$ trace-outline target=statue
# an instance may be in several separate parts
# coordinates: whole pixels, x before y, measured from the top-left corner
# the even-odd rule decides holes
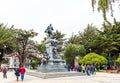
[[[55,47],[57,47],[58,43],[58,41],[51,41],[51,45]]]
[[[56,33],[52,31],[55,30],[53,28],[51,24],[50,24],[45,31],[45,32],[47,35],[47,37],[45,41],[46,48],[46,52],[44,53],[43,54],[42,62],[39,68],[39,70],[42,72],[46,72],[44,73],[49,72],[53,72],[66,71],[64,65],[63,61],[59,55],[57,51],[58,51],[59,45],[58,46],[59,42],[56,37],[55,34]]]
[[[46,65],[48,61],[50,58],[49,54],[46,52],[44,54],[43,52],[43,57],[42,61],[43,65]]]
[[[53,58],[56,59],[57,59],[57,52],[56,48],[53,48],[52,50]]]
[[[50,24],[45,31],[45,33],[47,33],[51,39],[55,39],[54,38],[53,30],[54,30],[52,26],[52,24]]]

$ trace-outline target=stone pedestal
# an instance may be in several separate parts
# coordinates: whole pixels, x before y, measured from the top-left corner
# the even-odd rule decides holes
[[[56,59],[57,60],[49,60],[47,64],[45,65],[41,64],[38,68],[38,71],[45,73],[52,72],[66,72],[68,70],[66,69],[65,68],[64,61]]]
[[[32,71],[34,72],[30,71],[27,71],[26,74],[37,77],[45,79],[52,78],[65,77],[79,76],[86,76],[86,73],[78,72],[52,72],[46,73],[36,72]]]
[[[52,51],[53,53],[52,49],[53,50],[54,47],[56,50],[56,47],[51,44],[51,42],[55,42],[58,40],[48,38],[46,41],[46,50],[50,58],[49,57],[49,61],[48,59],[44,65],[43,63],[38,67],[38,71],[45,73],[50,72],[65,72],[68,70],[66,69],[65,68],[64,62],[61,58],[57,59],[59,58],[54,58],[53,55]],[[56,56],[58,56],[57,54]]]

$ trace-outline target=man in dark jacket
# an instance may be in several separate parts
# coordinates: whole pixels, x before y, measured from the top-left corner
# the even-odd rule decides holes
[[[15,74],[18,82],[20,74],[20,69],[18,68],[15,69]]]

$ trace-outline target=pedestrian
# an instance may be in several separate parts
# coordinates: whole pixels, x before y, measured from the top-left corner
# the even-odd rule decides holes
[[[78,66],[74,65],[73,70],[74,71],[76,72],[77,71],[77,67]]]
[[[89,77],[90,75],[90,65],[87,65],[86,68],[86,72]]]
[[[7,80],[7,68],[4,66],[2,70],[3,74],[3,78],[6,78]]]
[[[15,73],[17,81],[19,80],[20,73],[20,69],[18,68],[16,68],[15,71]]]
[[[22,66],[20,69],[21,78],[22,82],[24,79],[24,75],[26,71],[26,69]]]
[[[77,72],[81,72],[82,69],[80,64],[79,66],[78,64],[77,68]]]
[[[68,64],[67,69],[70,73],[71,68],[70,64]]]
[[[94,73],[94,69],[95,70],[93,65],[91,65],[90,72],[93,76]]]
[[[82,72],[85,73],[85,65],[83,63],[82,68]]]

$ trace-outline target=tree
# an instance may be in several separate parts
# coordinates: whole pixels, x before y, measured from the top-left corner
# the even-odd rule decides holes
[[[93,47],[96,47],[97,53],[99,50],[99,53],[107,53],[106,59],[107,58],[112,57],[112,58],[114,61],[114,66],[117,67],[115,60],[118,58],[120,50],[120,41],[119,43],[120,39],[120,22],[118,22],[114,21],[114,24],[110,26],[106,26],[106,25],[103,26],[103,30],[98,32],[101,33],[95,37],[97,38],[94,38],[93,43]]]
[[[70,44],[72,43],[68,44],[65,46],[64,52],[64,56],[67,64],[75,65],[74,64],[75,56],[83,56],[84,55],[86,51],[83,45],[75,44]]]
[[[57,47],[57,51],[59,55],[62,51],[63,53],[64,48],[63,50],[63,45],[66,39],[64,38],[65,36],[65,34],[57,30],[54,32],[55,39],[58,40]]]
[[[107,62],[108,62],[106,58],[102,56],[95,53],[89,53],[82,58],[84,59],[79,60],[79,63],[84,64],[107,64]]]
[[[120,56],[119,56],[116,61],[118,65],[117,69],[118,68],[119,71],[120,69]]]
[[[120,57],[118,57],[116,61],[117,62],[120,64]]]
[[[39,63],[40,62],[36,59],[30,63],[30,67],[31,65],[33,69],[37,69],[37,67]]]
[[[8,64],[9,60],[4,58],[2,60],[3,65],[4,64]]]
[[[102,11],[104,20],[109,24],[111,23],[107,20],[106,15],[107,17],[107,12],[110,11],[111,13],[112,18],[113,16],[113,10],[114,12],[113,7],[113,3],[118,2],[118,0],[92,0],[92,7],[94,12],[94,6],[97,4],[98,9],[97,7],[98,11]],[[120,6],[120,4],[117,5]]]
[[[26,57],[28,57],[30,53],[29,49],[28,51],[28,46],[30,38],[34,38],[32,37],[37,36],[37,33],[32,30],[26,31],[27,30],[18,29],[13,30],[15,31],[16,37],[16,42],[15,42],[17,46],[16,49],[17,53],[18,52],[20,64],[20,67],[25,64]]]
[[[88,24],[87,28],[85,28],[83,32],[79,32],[77,40],[78,38],[80,43],[80,44],[84,45],[87,52],[88,53],[91,48],[91,51],[95,49],[90,46],[93,45],[93,41],[95,37],[99,34],[98,31],[98,30],[95,25],[94,27],[91,23],[91,25]]]
[[[65,34],[57,30],[54,32],[54,34],[55,38],[59,41],[67,40],[65,38],[64,40]]]
[[[3,59],[3,55],[4,57],[5,53],[9,53],[13,52],[14,49],[13,49],[16,45],[13,43],[15,39],[13,30],[13,26],[9,27],[8,28],[6,24],[5,26],[2,22],[2,24],[0,24],[0,65],[1,67],[1,63]]]
[[[79,36],[77,35],[72,34],[72,36],[68,39],[67,43],[76,44],[80,44],[81,42]]]
[[[37,44],[36,46],[39,51],[39,52],[43,54],[46,50],[45,42],[41,42],[41,44]]]

